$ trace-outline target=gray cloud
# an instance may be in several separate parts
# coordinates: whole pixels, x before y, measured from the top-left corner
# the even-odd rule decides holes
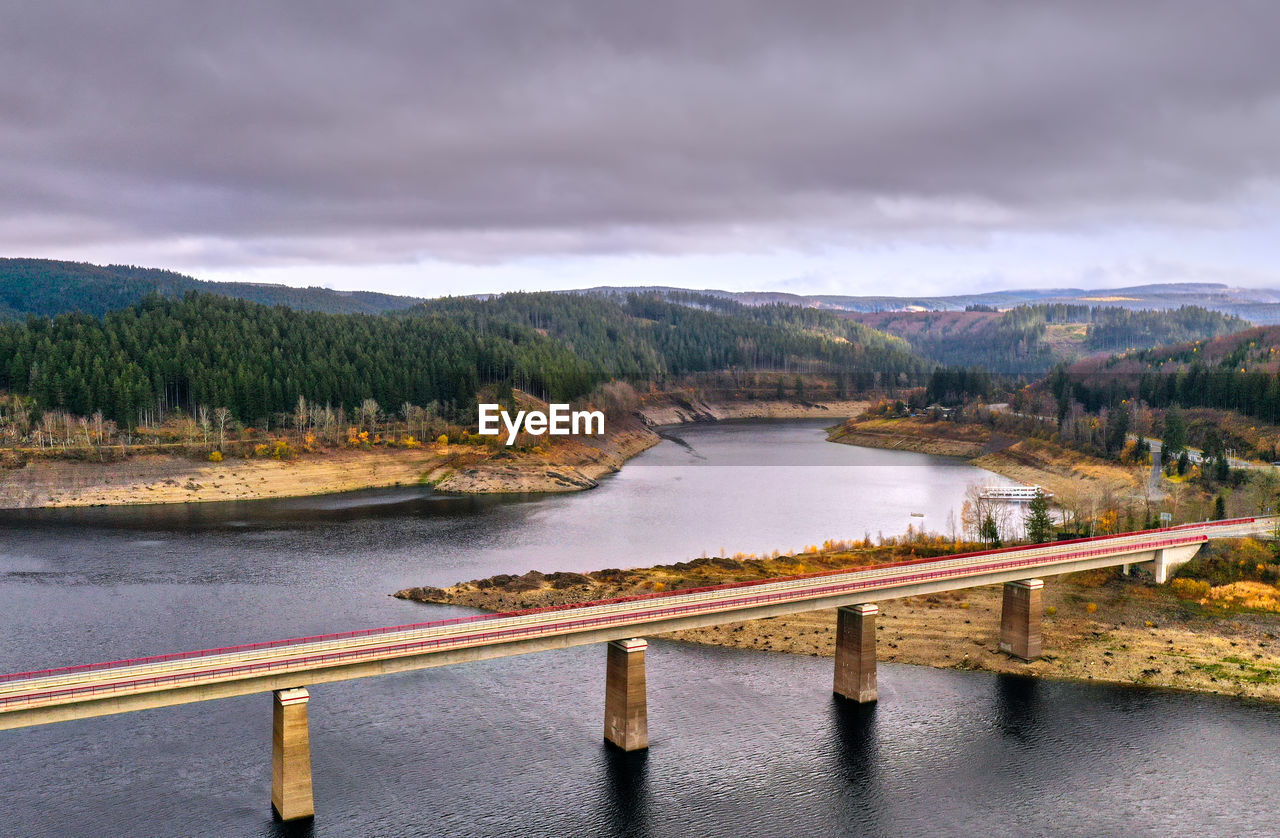
[[[1280,8],[1272,2],[1202,3],[841,2],[540,0],[435,2],[77,2],[0,0],[0,249],[28,254],[62,243],[120,240],[197,242],[205,261],[398,259],[422,251],[458,258],[555,251],[690,250],[737,241],[787,241],[808,235],[942,234],[970,230],[1056,230],[1102,222],[1229,223],[1240,203],[1274,188],[1280,168]]]

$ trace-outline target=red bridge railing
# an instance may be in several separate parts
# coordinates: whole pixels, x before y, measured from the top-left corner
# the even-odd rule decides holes
[[[688,603],[523,626],[512,626],[448,637],[428,638],[351,650],[336,650],[279,659],[127,679],[100,684],[78,685],[0,698],[0,709],[66,699],[170,685],[213,680],[234,680],[284,671],[342,665],[369,658],[386,658],[555,633],[566,633],[608,625],[641,624],[669,617],[716,611],[729,611],[776,602],[818,598],[870,588],[876,588],[1025,567],[1044,566],[1116,552],[1100,545],[1094,549],[1077,550],[1059,555],[1035,557],[929,570],[922,568],[895,576],[856,580],[824,586],[806,587],[726,599]],[[844,570],[748,582],[576,604],[567,608],[582,609],[597,605],[667,599],[698,592],[747,588],[763,584],[847,574],[859,569]],[[1029,550],[1025,546],[876,565],[860,569],[910,568],[963,558],[1006,555]],[[1203,543],[1209,539],[1204,533],[1121,545],[1136,551]],[[413,624],[420,627],[453,625],[500,617],[565,610],[561,607]],[[390,628],[317,636],[326,640],[373,635],[397,630]],[[212,649],[196,653],[140,659],[149,662],[198,657],[214,653]],[[1104,536],[1050,545],[1094,544],[1117,540],[1118,536]],[[225,648],[242,650],[288,645],[290,641]],[[1251,523],[1255,519],[1238,519],[1216,525]],[[84,666],[46,672],[85,672]],[[1181,528],[1145,532],[1166,534]]]
[[[1023,545],[873,565],[858,566],[785,577],[776,577],[578,603],[482,614],[394,626],[306,636],[286,639],[224,646],[198,650],[44,669],[0,675],[0,683],[65,674],[75,674],[107,669],[168,662],[267,649],[428,629],[575,608],[677,596],[687,594],[851,573],[869,569],[903,566],[946,560],[1004,554],[1052,546],[1065,546],[1183,530],[1233,526],[1254,523],[1258,519],[1252,517],[1220,521],[1188,524],[1168,528],[1061,541],[1049,544]]]

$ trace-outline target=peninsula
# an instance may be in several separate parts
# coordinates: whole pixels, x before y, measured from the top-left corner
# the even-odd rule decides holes
[[[1280,603],[1275,586],[1245,581],[1227,582],[1220,576],[1243,556],[1265,562],[1271,551],[1252,540],[1212,542],[1167,585],[1155,585],[1137,575],[1127,577],[1109,569],[1048,578],[1044,589],[1043,658],[1029,663],[1012,659],[998,650],[1002,593],[997,585],[880,602],[879,659],[889,662],[1169,688],[1280,701],[1280,652],[1275,619]],[[584,574],[531,572],[462,582],[445,588],[418,587],[397,591],[394,596],[421,602],[466,606],[488,611],[507,611],[850,568],[954,553],[983,546],[922,536],[873,544],[868,542],[830,543],[794,555],[714,557],[630,570],[610,569]],[[833,655],[836,623],[834,611],[818,611],[670,633],[672,640],[804,655]]]

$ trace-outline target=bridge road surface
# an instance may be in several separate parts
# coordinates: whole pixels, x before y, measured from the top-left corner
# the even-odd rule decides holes
[[[0,676],[0,730],[486,659],[799,612],[1147,561],[1174,551],[1184,562],[1209,538],[1233,537],[1274,531],[1277,518],[1246,518],[1128,534],[980,552],[779,579],[725,585],[511,613],[485,615]]]

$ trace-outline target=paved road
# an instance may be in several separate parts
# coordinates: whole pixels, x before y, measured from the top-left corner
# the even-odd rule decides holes
[[[465,618],[0,676],[0,729],[227,696],[548,649],[795,612],[1062,573],[1088,567],[1111,566],[1142,552],[1170,548],[1195,548],[1208,539],[1272,531],[1276,519],[1250,518],[1183,526],[1170,529],[960,555],[778,580],[735,584],[554,608]]]
[[[1230,468],[1239,469],[1269,469],[1274,467],[1270,464],[1259,461],[1250,461],[1228,456],[1228,464]],[[1186,451],[1190,462],[1198,464],[1203,461],[1204,455],[1201,450],[1188,447]],[[1162,450],[1163,444],[1161,440],[1157,439],[1147,438],[1150,449],[1153,454]],[[1137,435],[1130,434],[1128,439],[1136,441]]]

